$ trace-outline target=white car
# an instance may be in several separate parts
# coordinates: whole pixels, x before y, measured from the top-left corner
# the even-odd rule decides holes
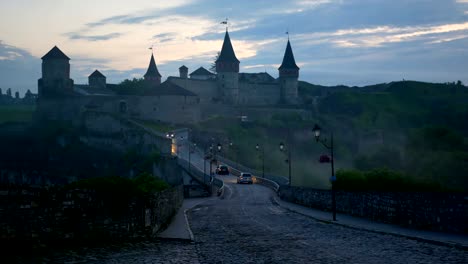
[[[238,184],[241,183],[245,183],[252,184],[253,182],[253,181],[251,173],[242,172],[237,178],[237,182]]]

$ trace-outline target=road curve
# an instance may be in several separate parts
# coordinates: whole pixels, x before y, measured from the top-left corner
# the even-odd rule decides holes
[[[323,223],[302,215],[287,210],[277,205],[274,199],[276,194],[266,187],[259,185],[236,184],[236,178],[232,176],[220,176],[225,182],[226,190],[224,199],[214,199],[193,208],[189,214],[189,219],[197,247],[198,258],[200,263],[393,263],[466,263],[467,253],[459,249],[425,243],[400,237],[352,229],[336,225]]]

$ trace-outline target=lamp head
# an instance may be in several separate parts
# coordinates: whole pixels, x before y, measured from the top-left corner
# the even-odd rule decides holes
[[[284,149],[284,144],[282,141],[279,145],[280,152],[281,151],[285,150]]]
[[[320,136],[320,132],[321,128],[316,124],[315,123],[313,130],[316,141],[318,141]]]

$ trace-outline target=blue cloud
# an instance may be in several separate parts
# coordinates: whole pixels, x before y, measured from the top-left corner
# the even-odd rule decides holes
[[[67,33],[69,34],[65,34],[72,40],[80,40],[97,41],[101,41],[113,39],[114,39],[119,37],[123,35],[120,33],[112,33],[101,35],[94,35],[90,36],[82,35],[78,33]]]
[[[12,46],[5,44],[0,39],[0,87],[4,91],[8,88],[12,88],[13,93],[19,91],[22,96],[29,89],[33,93],[37,92],[37,81],[40,77],[41,63],[40,59],[31,55],[28,51]]]

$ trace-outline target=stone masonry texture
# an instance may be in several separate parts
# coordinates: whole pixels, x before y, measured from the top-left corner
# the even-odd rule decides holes
[[[420,229],[468,234],[468,205],[467,201],[468,197],[466,194],[434,193],[388,192],[348,192],[338,191],[336,194],[337,208],[337,212],[370,219],[374,221],[393,224]],[[331,211],[331,192],[327,190],[323,190],[283,186],[279,190],[280,198],[287,201],[322,210]]]

